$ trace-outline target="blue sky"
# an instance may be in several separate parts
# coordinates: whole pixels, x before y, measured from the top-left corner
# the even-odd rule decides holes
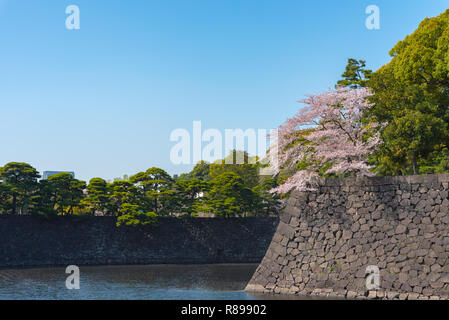
[[[180,127],[191,131],[193,120],[202,120],[203,129],[249,128],[260,129],[275,128],[298,110],[300,106],[296,101],[311,93],[317,93],[333,86],[343,71],[348,57],[364,59],[374,71],[389,61],[388,51],[400,40],[415,30],[422,19],[438,15],[448,7],[449,1],[375,0],[310,1],[218,0],[161,1],[141,0],[0,0],[0,166],[12,161],[28,162],[39,170],[74,170],[79,178],[86,180],[98,176],[108,179],[158,166],[172,174],[189,171],[192,166],[171,164],[170,151],[174,144],[169,139],[171,131]],[[79,5],[81,16],[81,30],[65,29],[66,6]],[[368,30],[365,26],[365,8],[372,3],[380,8],[380,30]]]

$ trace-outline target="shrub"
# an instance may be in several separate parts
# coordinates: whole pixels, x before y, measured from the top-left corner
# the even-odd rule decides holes
[[[139,206],[130,204],[122,204],[122,211],[123,215],[119,216],[116,223],[117,227],[119,227],[123,225],[128,226],[142,226],[151,224],[152,225],[157,225],[157,219],[158,215],[153,212],[144,212],[139,210]]]

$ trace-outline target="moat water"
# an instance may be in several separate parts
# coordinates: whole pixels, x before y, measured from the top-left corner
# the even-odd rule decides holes
[[[42,299],[49,300],[120,300],[124,299],[141,300],[242,300],[265,299],[292,299],[292,296],[264,295],[254,295],[243,291],[246,285],[257,267],[257,264],[216,264],[212,265],[158,265],[136,266],[117,266],[79,267],[80,273],[80,290],[70,290],[66,288],[66,280],[69,275],[65,273],[65,268],[8,269],[0,270],[0,300],[38,300]]]

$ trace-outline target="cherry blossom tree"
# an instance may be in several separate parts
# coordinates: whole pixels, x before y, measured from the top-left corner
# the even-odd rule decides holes
[[[277,145],[279,152],[279,167],[273,168],[277,174],[281,166],[285,168],[294,168],[299,170],[283,184],[271,191],[273,192],[286,193],[293,189],[304,191],[315,190],[319,177],[333,175],[345,175],[352,174],[358,176],[370,176],[374,175],[372,168],[367,162],[367,156],[374,151],[380,140],[379,135],[378,124],[374,123],[364,124],[362,120],[362,112],[372,105],[366,100],[371,94],[368,88],[353,89],[349,88],[339,88],[316,95],[309,95],[306,99],[299,101],[306,105],[293,117],[289,119],[278,128]]]

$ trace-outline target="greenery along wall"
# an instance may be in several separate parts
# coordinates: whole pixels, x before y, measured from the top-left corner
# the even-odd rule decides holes
[[[154,167],[125,179],[119,180],[109,183],[100,178],[92,178],[89,183],[75,179],[68,173],[62,173],[51,176],[45,180],[39,180],[40,175],[33,167],[25,163],[9,163],[0,168],[0,214],[30,214],[48,217],[59,215],[101,215],[118,217],[117,225],[134,225],[154,223],[158,216],[168,216],[174,214],[178,216],[194,216],[199,212],[211,213],[221,217],[248,216],[267,216],[276,214],[280,206],[279,196],[268,192],[275,186],[275,179],[258,175],[259,163],[250,164],[246,154],[245,163],[240,165],[225,165],[224,160],[213,164],[202,162],[196,165],[192,172],[179,176],[172,177],[162,169]]]

